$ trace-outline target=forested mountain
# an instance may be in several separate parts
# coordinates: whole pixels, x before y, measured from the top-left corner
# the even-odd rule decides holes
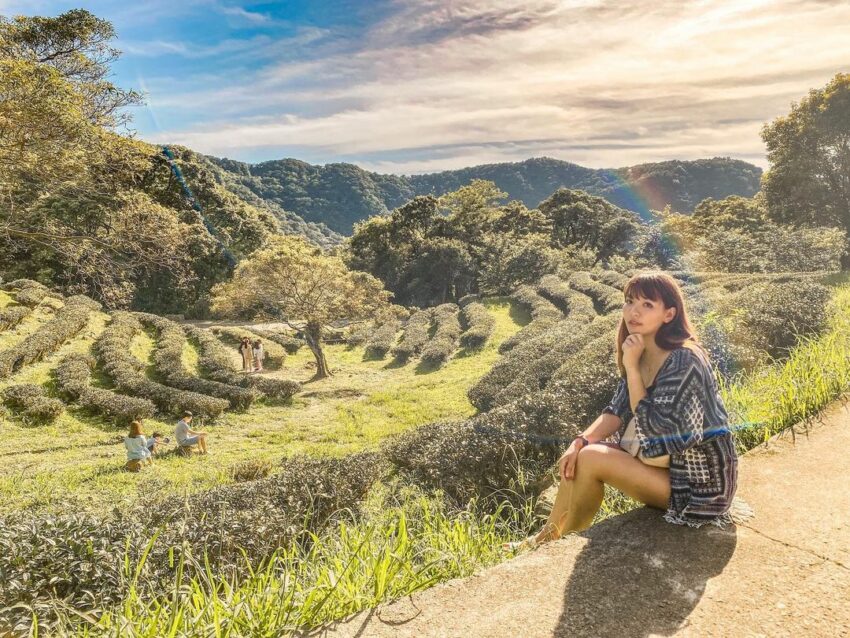
[[[423,175],[385,175],[368,171],[349,163],[331,163],[321,166],[292,159],[273,160],[252,165],[232,160],[209,157],[212,161],[228,171],[241,186],[310,222],[323,223],[335,231],[350,235],[354,223],[376,214],[386,214],[418,195],[440,195],[457,189],[475,179],[491,180],[512,199],[521,201],[532,209],[561,187],[585,191],[605,198],[620,207],[642,213],[648,208],[661,210],[669,203],[675,212],[691,212],[698,203],[708,197],[721,199],[730,195],[753,196],[758,190],[762,171],[759,167],[740,160],[717,158],[688,161],[673,160],[614,169],[593,169],[547,157],[529,159],[521,162],[490,164]]]

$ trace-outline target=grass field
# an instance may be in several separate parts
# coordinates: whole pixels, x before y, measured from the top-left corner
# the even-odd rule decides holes
[[[327,345],[327,357],[334,374],[331,378],[306,384],[288,405],[256,404],[246,413],[227,412],[213,424],[193,424],[210,432],[210,455],[184,459],[171,454],[156,459],[153,466],[138,474],[123,472],[125,432],[97,417],[88,416],[71,407],[51,425],[29,426],[6,414],[0,421],[0,509],[47,508],[53,511],[107,510],[162,491],[182,494],[230,482],[232,468],[244,459],[266,459],[276,465],[281,458],[294,453],[340,455],[373,447],[386,437],[415,426],[441,419],[467,417],[476,411],[466,398],[466,390],[498,360],[498,345],[530,319],[503,298],[485,299],[485,304],[496,319],[496,331],[483,350],[474,354],[459,350],[447,364],[436,371],[425,370],[415,361],[399,367],[390,360],[364,361],[362,346]],[[17,383],[38,383],[54,391],[51,371],[65,354],[88,350],[108,321],[107,315],[97,312],[81,335],[48,359],[32,365],[0,384],[0,388]],[[282,370],[264,374],[307,381],[316,369],[310,350],[303,348],[288,357]],[[48,315],[41,310],[16,329],[0,335],[0,348],[12,345],[37,328]],[[131,343],[132,354],[148,363],[155,343],[151,335],[144,332]],[[158,430],[172,437],[174,423],[150,419],[145,422],[146,435]],[[184,366],[195,371],[198,353],[190,345],[183,352]],[[99,385],[106,381],[96,377],[93,381]]]

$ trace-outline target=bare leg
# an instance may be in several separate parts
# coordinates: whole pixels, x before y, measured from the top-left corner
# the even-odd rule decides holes
[[[633,457],[615,445],[594,443],[580,451],[573,479],[561,480],[555,503],[545,525],[534,539],[540,542],[555,539],[566,533],[583,530],[590,526],[602,502],[606,483],[618,489],[628,496],[653,507],[665,509],[670,498],[669,469],[650,466]]]

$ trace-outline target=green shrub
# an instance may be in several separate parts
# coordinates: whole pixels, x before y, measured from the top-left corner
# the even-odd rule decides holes
[[[827,315],[826,310],[831,294],[829,288],[819,283],[804,281],[783,281],[752,285],[743,289],[729,300],[727,307],[737,308],[742,312],[740,330],[736,331],[738,342],[747,342],[758,350],[763,350],[777,358],[787,356],[789,350],[796,344],[798,336],[820,333],[826,327]]]
[[[405,361],[419,354],[428,340],[432,317],[432,309],[426,308],[414,312],[408,320],[405,326],[403,335],[400,341],[392,350],[393,356],[400,361]]]
[[[544,332],[556,323],[564,318],[563,313],[546,298],[538,294],[531,285],[522,285],[515,290],[511,297],[515,302],[524,307],[531,313],[532,321],[502,343],[499,347],[499,352],[503,354],[507,352],[523,341]]]
[[[97,361],[89,354],[75,353],[67,356],[60,362],[55,371],[58,387],[63,394],[87,411],[114,419],[117,425],[122,426],[137,418],[147,418],[153,416],[155,409],[154,403],[146,399],[132,397],[109,390],[94,387],[90,385],[91,373]]]
[[[577,291],[571,287],[568,282],[555,275],[545,275],[537,285],[537,292],[561,310],[564,315],[574,317],[578,315],[585,317],[587,321],[593,320],[597,315],[593,300],[587,294]]]
[[[300,348],[306,344],[305,340],[291,335],[284,332],[255,328],[251,332],[263,338],[271,341],[283,347],[287,354],[296,354]]]
[[[569,278],[569,285],[576,290],[585,294],[592,299],[597,313],[603,315],[621,309],[624,301],[623,291],[594,280],[587,271],[579,271],[573,273]]]
[[[395,336],[401,326],[401,322],[395,318],[391,318],[382,323],[373,330],[366,343],[365,348],[365,357],[373,359],[383,359],[390,350],[395,340]]]
[[[264,368],[272,370],[281,369],[284,365],[287,356],[287,352],[286,348],[274,340],[267,337],[264,330],[262,335],[258,332],[239,327],[227,327],[218,326],[211,328],[211,332],[221,338],[224,342],[233,347],[241,359],[241,354],[239,350],[242,337],[249,337],[252,343],[259,338],[263,340],[264,350]]]
[[[345,342],[350,346],[362,346],[368,341],[375,328],[372,322],[364,321],[349,326],[348,331],[345,337]]]
[[[495,319],[487,310],[484,305],[474,300],[469,300],[462,305],[461,316],[465,329],[460,337],[459,342],[462,347],[472,350],[483,348],[495,329]],[[468,299],[471,295],[460,300]]]
[[[241,482],[252,481],[267,477],[273,468],[272,462],[266,459],[247,459],[239,462],[230,468],[229,472],[231,479],[235,482]]]
[[[4,331],[15,327],[33,312],[29,307],[18,305],[15,306],[11,306],[0,310],[0,331]]]
[[[629,277],[613,270],[602,270],[600,271],[592,271],[589,273],[592,278],[600,282],[618,290],[623,290],[631,277]]]
[[[291,397],[301,389],[301,384],[295,381],[239,373],[234,366],[230,354],[223,344],[210,331],[191,326],[183,326],[184,332],[198,343],[199,353],[198,365],[202,374],[215,381],[253,390],[266,397],[285,400]]]
[[[604,317],[600,317],[578,330],[568,331],[566,326],[559,325],[551,331],[559,336],[552,335],[548,341],[552,346],[548,351],[538,350],[537,356],[525,359],[525,365],[515,371],[507,384],[493,398],[492,405],[503,405],[535,391],[545,388],[552,379],[563,368],[582,370],[586,365],[584,349],[596,339],[601,337],[613,341],[618,318],[615,314]],[[570,321],[571,327],[576,325]],[[609,365],[613,366],[613,358]]]
[[[436,330],[433,336],[422,350],[421,359],[427,366],[442,366],[456,349],[461,330],[461,326],[458,317],[458,305],[450,303],[440,305],[433,309],[433,319],[436,324]]]
[[[142,331],[142,326],[137,319],[127,312],[117,312],[112,315],[112,321],[103,332],[95,343],[94,349],[101,366],[122,393],[151,400],[164,415],[175,415],[190,409],[196,416],[216,418],[229,406],[229,401],[198,393],[169,387],[148,379],[142,372],[145,366],[130,353],[130,345],[134,336]]]
[[[58,399],[47,397],[43,387],[33,384],[21,384],[6,387],[3,391],[3,400],[6,405],[21,416],[26,421],[41,423],[54,421],[64,410],[64,404]]]
[[[87,325],[91,312],[101,309],[99,304],[81,294],[67,298],[63,307],[57,311],[56,316],[18,344],[0,353],[0,378],[7,377],[26,365],[40,360],[53,353],[65,342],[75,336]]]
[[[187,342],[186,335],[180,325],[168,319],[147,313],[133,313],[142,323],[155,329],[158,334],[153,357],[154,368],[167,386],[220,398],[227,400],[232,409],[247,409],[258,396],[257,392],[251,389],[212,380],[199,378],[187,373],[182,363],[182,354]]]
[[[34,308],[40,304],[50,293],[48,289],[42,286],[33,286],[22,289],[17,293],[15,298],[17,303],[30,308]]]
[[[461,503],[476,495],[485,495],[512,487],[511,483],[518,470],[533,483],[548,471],[572,439],[595,419],[610,399],[618,380],[613,360],[614,337],[607,333],[581,348],[570,358],[573,366],[564,366],[558,379],[553,379],[544,389],[532,391],[513,401],[463,421],[431,423],[406,432],[383,443],[382,450],[402,475],[418,484],[441,489]]]
[[[6,291],[17,291],[32,288],[39,288],[46,289],[45,285],[34,280],[22,278],[23,279],[17,279],[10,282],[3,283],[0,287],[1,288]]]

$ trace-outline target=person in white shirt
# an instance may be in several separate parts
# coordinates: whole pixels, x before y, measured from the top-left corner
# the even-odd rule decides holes
[[[147,445],[147,441],[142,429],[142,424],[140,420],[136,420],[131,423],[129,434],[124,441],[127,452],[127,460],[126,469],[133,471],[139,471],[143,466],[152,464],[152,455]]]
[[[192,412],[187,410],[183,412],[182,418],[178,421],[175,432],[175,436],[178,446],[185,447],[197,445],[200,453],[207,454],[206,432],[193,430],[189,427],[193,417]]]

